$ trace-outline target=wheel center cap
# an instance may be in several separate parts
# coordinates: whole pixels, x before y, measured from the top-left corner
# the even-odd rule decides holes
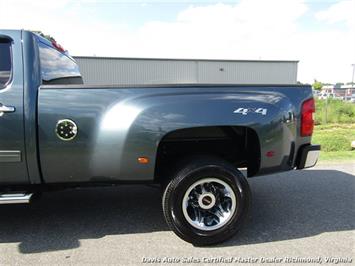
[[[207,196],[206,196],[202,198],[202,202],[204,205],[208,205],[211,204],[212,200],[211,197]]]
[[[205,193],[201,195],[198,200],[199,206],[204,209],[208,209],[212,208],[215,204],[216,203],[216,199],[214,195],[211,193]]]

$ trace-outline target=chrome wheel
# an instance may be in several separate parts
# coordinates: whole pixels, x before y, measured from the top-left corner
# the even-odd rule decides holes
[[[209,231],[218,229],[222,227],[232,218],[236,208],[236,197],[230,185],[220,179],[214,178],[205,178],[196,182],[189,187],[184,196],[182,203],[182,208],[184,216],[190,225],[200,230]]]

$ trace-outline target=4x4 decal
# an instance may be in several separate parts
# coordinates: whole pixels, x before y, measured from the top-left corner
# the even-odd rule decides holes
[[[233,111],[235,112],[232,113],[239,113],[237,114],[247,115],[249,113],[257,113],[262,115],[266,115],[267,113],[267,109],[265,108],[239,108]]]

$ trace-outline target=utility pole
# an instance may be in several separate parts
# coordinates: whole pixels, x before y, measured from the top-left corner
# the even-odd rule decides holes
[[[351,88],[350,91],[350,100],[352,100],[352,94],[353,96],[355,92],[354,91],[354,84],[355,68],[355,64],[353,64],[351,65],[353,69],[352,74]]]
[[[355,69],[355,64],[352,64],[353,69],[352,76],[352,89],[354,89],[354,83]]]
[[[327,124],[328,110],[328,96],[326,96],[326,101],[325,116],[325,124]]]

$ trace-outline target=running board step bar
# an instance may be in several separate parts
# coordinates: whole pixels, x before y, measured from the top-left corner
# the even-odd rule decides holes
[[[26,204],[30,203],[30,201],[33,195],[33,193],[13,193],[9,194],[0,194],[0,204]]]

